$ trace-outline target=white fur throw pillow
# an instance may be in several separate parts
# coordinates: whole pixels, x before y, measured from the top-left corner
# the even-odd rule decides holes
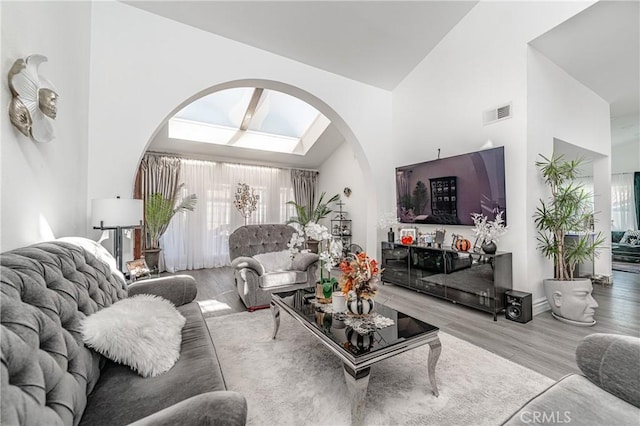
[[[292,260],[290,251],[284,250],[285,251],[262,253],[252,257],[259,262],[263,266],[265,274],[266,273],[281,271],[286,271],[291,270],[291,264]]]
[[[145,294],[140,294],[119,301],[83,319],[81,328],[84,342],[89,346],[110,360],[127,365],[144,377],[151,377],[159,375],[171,369],[180,356],[181,338],[181,331],[186,321],[172,303],[162,297]]]

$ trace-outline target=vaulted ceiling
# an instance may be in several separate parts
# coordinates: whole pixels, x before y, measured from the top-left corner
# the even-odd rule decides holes
[[[462,18],[476,5],[477,1],[125,1],[125,3],[161,16],[374,86],[390,90],[396,87]],[[639,140],[639,69],[638,2],[601,1],[535,40],[532,45],[611,104],[613,144]],[[322,163],[323,159],[306,160],[306,165]],[[295,162],[301,159],[279,157],[280,161]]]

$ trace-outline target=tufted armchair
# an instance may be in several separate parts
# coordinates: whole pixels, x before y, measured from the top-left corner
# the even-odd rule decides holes
[[[271,271],[253,256],[264,254],[282,252],[288,250],[287,244],[295,231],[291,226],[280,224],[264,224],[262,225],[248,225],[237,228],[229,237],[230,255],[234,269],[234,276],[239,296],[249,311],[268,307],[273,293],[315,286],[319,255],[311,253],[299,253],[292,259],[290,267],[285,270]]]

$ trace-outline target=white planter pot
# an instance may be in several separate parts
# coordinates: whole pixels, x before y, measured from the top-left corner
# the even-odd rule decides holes
[[[543,280],[543,284],[545,295],[550,306],[554,317],[559,320],[573,325],[584,326],[591,326],[596,323],[594,316],[598,304],[592,296],[592,284],[590,278],[579,278],[572,281],[567,281],[551,279],[547,279]]]

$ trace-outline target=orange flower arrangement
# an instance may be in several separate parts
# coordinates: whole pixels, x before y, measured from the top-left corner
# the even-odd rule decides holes
[[[364,251],[346,260],[343,260],[339,266],[342,272],[342,276],[340,280],[340,285],[344,294],[348,296],[352,290],[360,297],[367,298],[371,298],[375,296],[377,289],[377,284],[381,271],[376,260],[369,257]]]

